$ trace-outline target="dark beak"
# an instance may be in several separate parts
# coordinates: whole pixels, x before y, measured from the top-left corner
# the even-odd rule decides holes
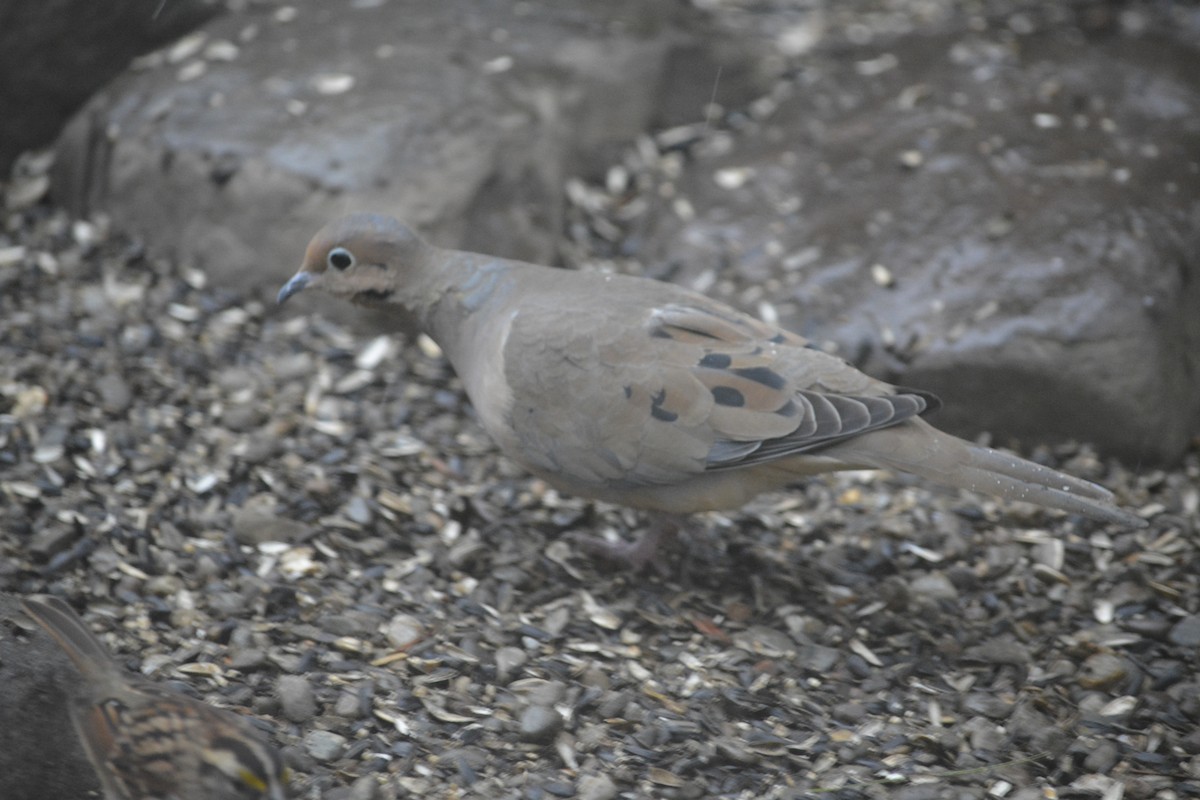
[[[277,303],[282,304],[293,295],[305,289],[310,283],[313,277],[309,272],[301,271],[295,275],[282,287],[277,296]]]

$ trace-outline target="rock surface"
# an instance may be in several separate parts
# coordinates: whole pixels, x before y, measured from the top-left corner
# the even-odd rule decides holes
[[[703,14],[661,2],[598,4],[569,9],[546,3],[362,3],[344,7],[311,1],[290,6],[262,4],[220,20],[113,86],[75,120],[60,146],[55,191],[79,213],[104,210],[120,228],[142,234],[150,250],[205,269],[230,292],[270,294],[295,265],[304,242],[321,223],[344,210],[370,208],[406,218],[440,244],[547,262],[572,246],[571,204],[582,205],[603,245],[659,277],[693,284],[823,342],[874,375],[935,391],[947,401],[938,424],[968,437],[985,430],[1035,443],[1079,438],[1134,462],[1176,460],[1200,424],[1200,201],[1200,55],[1188,34],[1200,24],[1180,10],[1178,32],[1167,16],[1048,4],[985,19],[942,9],[920,24],[902,14],[839,20],[840,5],[821,15],[780,8],[765,14],[730,2],[705,4],[723,27],[715,37]],[[710,99],[722,99],[703,124],[677,125]],[[570,176],[598,174],[606,156],[610,164],[599,191]],[[765,93],[767,73],[782,77],[790,64],[798,74]],[[637,139],[636,158],[620,158],[619,144]],[[627,163],[662,173],[639,182]]]
[[[748,133],[707,151],[668,192],[651,193],[653,207],[636,235],[646,243],[640,256],[658,276],[686,283],[751,288],[728,297],[754,311],[767,302],[785,326],[826,343],[870,372],[897,383],[931,389],[947,402],[937,424],[968,436],[984,429],[1033,441],[1084,439],[1135,462],[1177,459],[1200,424],[1200,168],[1200,50],[1157,28],[1032,17],[943,34],[906,33],[848,51],[811,58],[797,82]]]
[[[49,144],[72,115],[92,93],[126,67],[132,59],[178,37],[216,14],[221,7],[212,0],[115,0],[98,4],[89,0],[39,0],[35,2],[0,0],[0,109],[0,174],[6,174],[14,159],[24,150]]]
[[[295,268],[306,240],[326,220],[349,209],[372,209],[401,216],[441,241],[509,256],[549,260],[561,225],[563,181],[613,146],[630,140],[661,117],[655,103],[675,49],[690,57],[689,38],[670,22],[674,5],[663,0],[578,5],[510,0],[482,5],[471,0],[336,4],[310,0],[286,6],[264,5],[215,21],[197,39],[197,58],[182,65],[167,63],[128,75],[89,105],[66,133],[60,147],[56,191],[75,211],[105,211],[120,227],[142,234],[150,248],[208,269],[232,291],[272,287]]]

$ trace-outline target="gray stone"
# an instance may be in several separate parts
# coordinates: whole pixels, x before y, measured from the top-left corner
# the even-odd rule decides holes
[[[261,669],[267,662],[267,654],[264,648],[258,647],[242,647],[230,650],[229,661],[230,666],[238,671],[245,672]]]
[[[360,777],[352,783],[350,794],[350,800],[375,800],[379,795],[379,785],[378,780],[375,775],[368,774]]]
[[[809,671],[819,674],[827,672],[833,668],[841,658],[841,653],[838,649],[821,645],[804,645],[799,650],[797,660]]]
[[[410,648],[424,636],[425,628],[421,621],[411,615],[405,614],[396,614],[386,624],[384,632],[389,644],[398,650]]]
[[[528,661],[528,655],[523,649],[512,646],[505,646],[498,649],[495,654],[496,672],[497,682],[502,685],[508,683],[516,673]]]
[[[597,775],[585,775],[580,778],[578,786],[580,800],[613,800],[617,795],[619,790],[612,780],[606,775],[601,774]]]
[[[38,529],[30,539],[27,545],[29,552],[43,559],[47,559],[61,551],[78,538],[78,531],[74,526],[60,525],[49,525]]]
[[[359,719],[362,715],[362,703],[358,693],[347,689],[343,689],[338,696],[333,709],[333,714],[348,719]]]
[[[25,149],[48,145],[75,110],[98,88],[125,68],[133,58],[184,34],[220,11],[221,4],[207,0],[113,0],[101,4],[85,0],[39,0],[35,2],[0,2],[0,108],[0,175],[6,175],[14,158]]]
[[[542,744],[550,742],[564,725],[562,715],[552,708],[538,705],[533,705],[525,708],[521,713],[518,720],[520,738],[524,741]]]
[[[1010,716],[1015,706],[1011,701],[1002,697],[982,692],[971,692],[963,699],[963,707],[968,710],[994,720],[1002,720]]]
[[[96,389],[99,395],[101,407],[106,411],[115,415],[123,414],[132,403],[132,392],[126,381],[119,375],[115,373],[106,373],[97,380]]]
[[[365,525],[369,524],[372,518],[372,513],[370,507],[365,498],[359,496],[355,496],[350,499],[346,505],[345,510],[347,517],[352,521],[361,525]]]
[[[865,708],[861,703],[853,702],[843,702],[834,706],[831,712],[834,719],[842,723],[849,725],[856,725],[863,721],[867,716],[867,712]]]
[[[1103,774],[1108,774],[1116,764],[1120,757],[1117,745],[1111,740],[1105,739],[1098,742],[1095,747],[1084,759],[1084,768],[1089,772]]]
[[[969,36],[910,34],[851,51],[812,56],[798,82],[752,135],[734,136],[726,148],[705,147],[666,199],[650,199],[641,257],[652,273],[686,284],[714,284],[710,290],[755,311],[760,299],[773,303],[782,324],[835,350],[877,376],[934,391],[947,402],[936,424],[971,437],[985,430],[1038,442],[1074,437],[1139,462],[1176,459],[1200,424],[1200,188],[1195,142],[1200,134],[1200,53],[1183,36],[1152,30],[1114,35],[1060,22],[1024,35],[993,27]],[[729,293],[748,282],[752,289],[740,297]],[[677,214],[681,198],[694,213]]]
[[[958,596],[958,592],[955,586],[943,572],[937,570],[915,576],[910,583],[909,587],[913,595],[935,601],[940,600],[955,600]]]
[[[92,101],[67,129],[58,149],[55,190],[75,211],[105,210],[120,228],[142,234],[151,252],[176,256],[206,270],[229,291],[272,290],[297,267],[307,238],[329,218],[351,209],[370,209],[404,218],[442,245],[458,245],[503,255],[549,261],[561,223],[563,181],[614,144],[631,140],[653,121],[673,50],[695,42],[668,24],[674,5],[666,0],[584,4],[513,0],[482,4],[469,0],[414,0],[404,3],[339,4],[300,0],[293,19],[231,13],[203,29],[210,42],[228,44],[184,76],[171,63],[125,75]]]
[[[266,412],[261,406],[249,403],[245,403],[231,406],[225,409],[221,416],[221,423],[231,431],[242,433],[250,431],[260,426],[266,417]]]
[[[240,544],[255,545],[265,542],[296,542],[305,538],[310,533],[310,527],[303,523],[256,509],[248,508],[235,510],[232,515],[232,526],[234,537]]]
[[[566,684],[561,681],[536,678],[526,678],[512,683],[509,688],[513,693],[528,704],[549,707],[562,701],[567,691]]]
[[[1190,615],[1183,618],[1172,627],[1168,634],[1168,639],[1174,644],[1186,647],[1195,647],[1200,646],[1200,615]]]
[[[281,675],[277,681],[276,690],[283,716],[294,723],[305,723],[317,714],[317,708],[314,691],[308,679],[301,675]]]
[[[347,738],[331,731],[316,730],[307,734],[304,738],[304,746],[309,755],[321,762],[328,762],[339,758],[346,748]]]

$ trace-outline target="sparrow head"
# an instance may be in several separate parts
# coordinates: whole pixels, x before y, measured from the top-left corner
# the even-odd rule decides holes
[[[396,219],[383,215],[367,213],[357,213],[340,218],[322,228],[308,244],[301,269],[278,291],[277,302],[281,304],[300,291],[313,288],[362,304],[386,303],[391,300],[406,269],[414,265],[428,245],[410,228]]]

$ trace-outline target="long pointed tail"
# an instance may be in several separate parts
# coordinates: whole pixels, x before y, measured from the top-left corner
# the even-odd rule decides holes
[[[1007,453],[975,445],[936,429],[921,419],[913,418],[900,425],[875,431],[838,445],[823,452],[853,464],[904,471],[944,485],[967,489],[1012,500],[1029,502],[1109,522],[1135,527],[1147,526],[1145,520],[1114,505],[1112,493],[1098,485],[1048,468]]]
[[[102,643],[86,626],[82,619],[62,599],[49,595],[23,597],[23,608],[63,649],[78,669],[86,678],[90,679],[120,671],[118,666]]]

